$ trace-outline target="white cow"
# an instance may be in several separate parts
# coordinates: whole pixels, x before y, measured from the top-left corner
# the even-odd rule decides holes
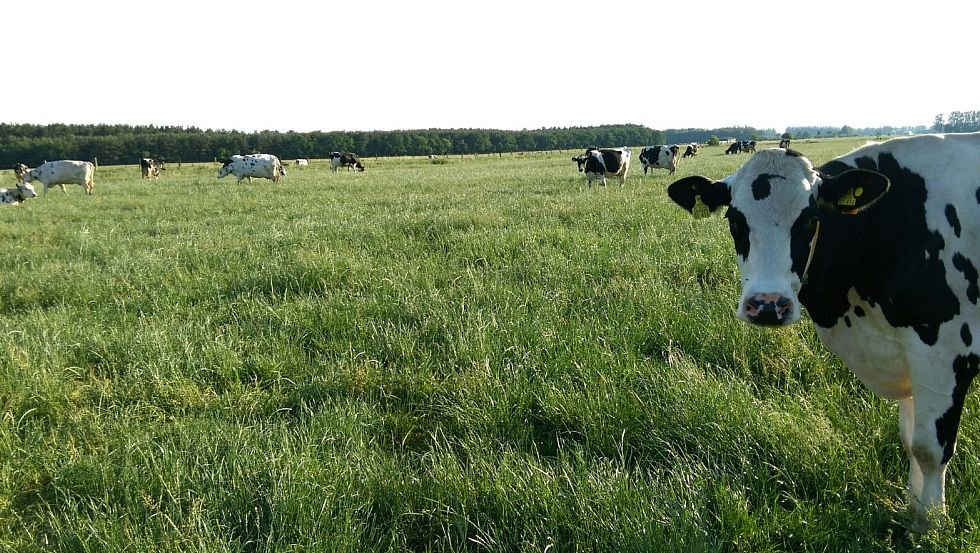
[[[305,158],[299,158],[295,160],[295,165],[300,166],[308,166],[309,164],[309,159]]]
[[[30,198],[33,198],[37,196],[35,189],[31,184],[24,182],[20,182],[14,189],[0,188],[0,204],[7,204],[16,205]]]
[[[952,456],[967,391],[980,370],[980,246],[980,133],[914,136],[870,145],[816,167],[794,150],[774,148],[757,153],[733,174],[718,181],[699,176],[683,178],[668,187],[670,198],[698,218],[724,208],[739,267],[742,291],[735,314],[738,318],[757,325],[782,326],[798,322],[805,307],[824,346],[836,353],[874,394],[899,402],[899,437],[909,460],[908,490],[916,528],[929,528],[933,518],[944,518],[946,469]]]
[[[44,163],[38,167],[27,172],[24,176],[24,181],[29,183],[35,180],[42,182],[45,195],[49,187],[57,185],[66,193],[65,184],[77,184],[84,187],[86,194],[92,195],[94,188],[94,177],[95,167],[93,163],[85,161],[63,160],[58,160]]]
[[[234,155],[225,161],[217,174],[217,178],[223,178],[230,174],[237,177],[237,184],[247,177],[251,183],[251,177],[266,178],[278,183],[280,177],[286,174],[279,159],[275,156],[270,154],[250,154],[245,156]]]

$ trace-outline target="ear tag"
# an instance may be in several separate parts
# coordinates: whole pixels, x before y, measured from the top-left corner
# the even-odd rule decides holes
[[[710,210],[708,206],[701,200],[701,196],[698,194],[695,198],[695,203],[691,211],[695,219],[702,219],[706,218],[710,216]]]
[[[863,195],[863,187],[856,187],[850,189],[838,200],[837,205],[842,206],[855,206],[857,203],[857,198]]]

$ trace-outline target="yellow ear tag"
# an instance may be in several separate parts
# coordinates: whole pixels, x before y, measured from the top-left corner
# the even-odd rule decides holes
[[[701,196],[698,194],[695,198],[695,203],[691,211],[695,219],[702,219],[706,218],[710,216],[710,210],[708,206],[701,200]]]
[[[859,187],[857,188],[851,188],[838,200],[837,205],[842,206],[852,206],[856,205],[857,201],[857,197],[863,194],[863,189]]]

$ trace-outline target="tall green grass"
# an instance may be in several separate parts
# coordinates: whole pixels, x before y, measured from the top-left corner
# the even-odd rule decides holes
[[[733,320],[738,281],[730,240],[720,221],[692,222],[665,197],[666,184],[687,174],[723,177],[746,159],[715,147],[682,164],[676,175],[643,176],[637,163],[626,185],[587,190],[568,153],[451,158],[437,165],[422,159],[368,159],[366,173],[330,173],[327,162],[292,168],[280,185],[215,179],[216,164],[170,166],[159,181],[141,181],[137,167],[100,167],[91,199],[75,186],[2,211],[0,305],[0,550],[33,551],[971,551],[980,547],[976,416],[965,415],[948,483],[951,524],[941,532],[911,537],[904,493],[907,465],[897,437],[897,408],[867,392],[837,359],[821,347],[809,322],[779,331],[758,330]],[[861,143],[842,140],[794,144],[818,164]]]

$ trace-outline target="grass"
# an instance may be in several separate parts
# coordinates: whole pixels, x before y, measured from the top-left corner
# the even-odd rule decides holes
[[[973,551],[980,547],[976,399],[970,396],[948,482],[951,526],[921,537],[910,536],[904,496],[907,463],[898,441],[896,406],[873,396],[819,343],[809,322],[779,331],[758,330],[733,320],[738,280],[728,233],[718,221],[692,222],[665,197],[665,185],[687,174],[722,177],[746,160],[715,147],[682,164],[675,176],[634,169],[625,187],[585,190],[568,153],[366,161],[367,172],[331,174],[325,161],[291,168],[280,186],[215,179],[216,164],[170,166],[159,181],[142,181],[137,167],[99,167],[94,198],[76,186],[4,211],[0,332],[0,551]],[[794,143],[817,164],[860,144],[860,139]],[[0,187],[13,183],[5,170]]]

